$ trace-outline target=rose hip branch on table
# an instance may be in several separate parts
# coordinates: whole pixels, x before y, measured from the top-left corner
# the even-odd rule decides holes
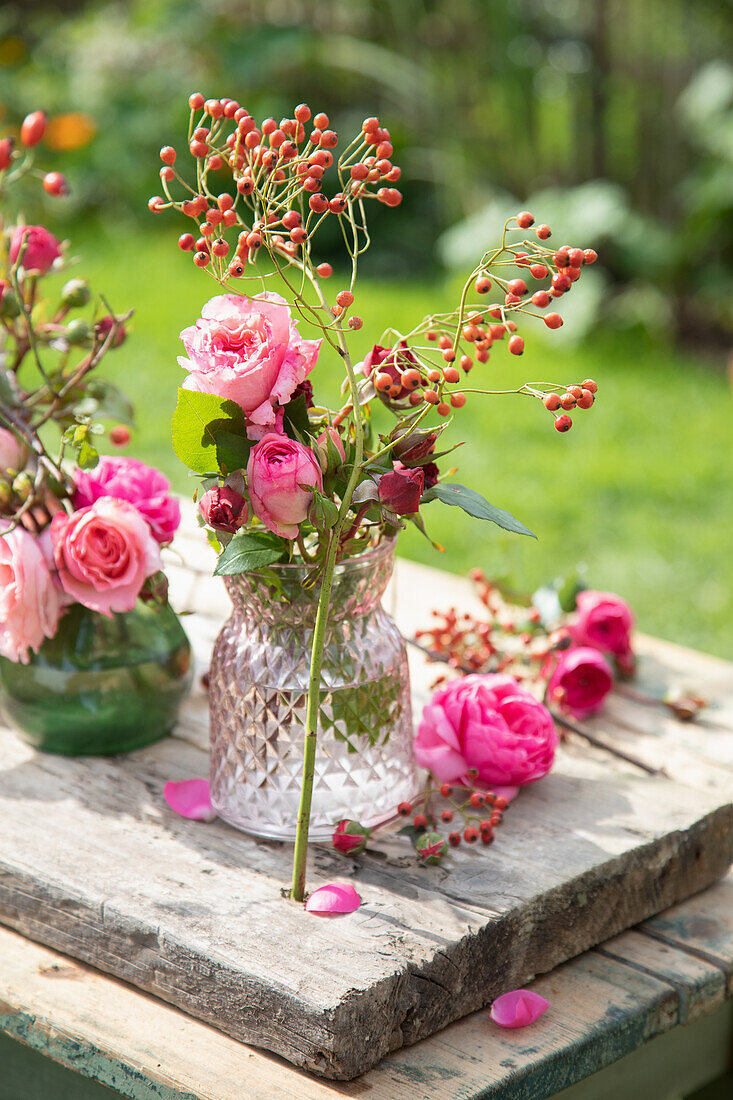
[[[509,513],[455,480],[445,460],[460,443],[460,413],[466,402],[511,392],[534,400],[560,433],[572,427],[569,410],[591,408],[597,384],[532,380],[512,389],[487,388],[484,372],[490,356],[522,355],[524,319],[558,328],[563,319],[547,307],[567,293],[596,255],[592,249],[548,246],[551,229],[524,210],[506,222],[495,245],[479,255],[453,311],[420,319],[409,332],[386,327],[361,362],[351,353],[350,334],[361,329],[357,280],[359,259],[369,246],[368,216],[386,216],[402,199],[389,131],[374,117],[344,141],[330,127],[328,116],[300,103],[291,118],[255,120],[239,102],[193,94],[185,160],[170,144],[161,149],[163,192],[149,200],[151,212],[177,211],[189,220],[178,244],[217,288],[196,321],[182,331],[184,378],[173,422],[173,449],[200,483],[194,495],[235,609],[215,646],[209,686],[212,730],[211,799],[215,813],[257,834],[295,841],[291,896],[304,901],[307,840],[327,838],[347,811],[367,829],[419,795],[413,758],[409,688],[404,643],[378,602],[389,576],[395,539],[409,522],[429,537],[431,507],[449,505],[525,537],[533,533]],[[491,686],[493,704],[541,709],[540,739],[551,754],[555,732],[543,705],[507,677]],[[318,401],[318,364],[324,356],[337,356],[344,368],[341,404],[328,409]],[[319,256],[319,237],[328,222],[338,224],[349,272],[339,278]],[[428,831],[417,850],[440,843]]]

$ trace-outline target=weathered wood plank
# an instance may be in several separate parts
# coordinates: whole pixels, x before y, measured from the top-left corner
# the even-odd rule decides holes
[[[369,1095],[372,1100],[476,1100],[481,1096],[502,1100],[540,1099],[593,1073],[679,1023],[683,1006],[699,996],[696,1019],[719,1004],[717,988],[705,1006],[702,994],[715,970],[676,949],[648,961],[674,980],[646,972],[637,965],[646,938],[632,931],[607,945],[609,952],[635,958],[630,970],[625,959],[615,959],[593,952],[533,984],[552,1005],[544,1018],[526,1032],[503,1032],[481,1011],[420,1044],[396,1052],[360,1080],[338,1086],[309,1077],[271,1057],[228,1038],[209,1027],[79,963],[0,928],[0,1028],[69,1067],[112,1086],[135,1100],[240,1100],[270,1100],[274,1097],[320,1100]]]
[[[388,837],[358,862],[320,847],[310,853],[312,887],[336,876],[354,877],[365,903],[358,912],[334,925],[314,918],[280,899],[280,887],[289,880],[290,849],[245,837],[221,823],[208,826],[178,820],[162,803],[164,781],[207,772],[206,695],[197,685],[174,738],[119,760],[72,760],[36,755],[9,733],[0,732],[0,815],[6,824],[0,860],[0,919],[20,931],[125,979],[242,1039],[267,1047],[314,1072],[347,1079],[365,1070],[393,1049],[411,1043],[480,1007],[504,989],[515,987],[713,882],[733,859],[733,807],[728,794],[714,785],[703,791],[649,775],[585,746],[565,745],[553,774],[517,799],[491,852],[461,849],[441,868],[417,868],[402,844]],[[196,566],[187,600],[196,613],[187,619],[200,671],[227,605],[223,587],[203,571],[209,569],[192,538],[184,556]],[[403,632],[412,633],[423,610],[416,583],[450,599],[464,599],[466,582],[402,563],[391,594]],[[419,694],[435,670],[416,657],[412,665]]]

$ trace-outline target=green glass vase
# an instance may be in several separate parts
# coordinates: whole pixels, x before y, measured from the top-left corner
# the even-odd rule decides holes
[[[75,603],[63,617],[54,638],[46,640],[27,665],[0,658],[0,709],[6,722],[36,749],[68,755],[108,755],[126,752],[157,741],[173,729],[180,704],[190,688],[192,676],[191,647],[177,615],[170,606],[139,600],[132,611],[108,618]]]

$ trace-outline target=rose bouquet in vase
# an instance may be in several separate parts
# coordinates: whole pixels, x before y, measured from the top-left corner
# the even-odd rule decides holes
[[[9,188],[32,171],[34,149],[43,136],[46,116],[36,111],[24,121],[17,151],[9,139],[0,139],[0,197],[3,201],[0,258],[0,704],[4,717],[38,748],[67,753],[104,753],[122,751],[154,740],[169,731],[190,679],[190,649],[178,619],[167,604],[160,548],[171,542],[181,516],[164,475],[130,458],[100,456],[95,444],[111,420],[110,441],[124,445],[130,438],[131,405],[111,383],[93,373],[106,354],[124,342],[126,317],[94,306],[87,282],[72,277],[56,292],[51,279],[66,267],[66,246],[42,225],[28,225],[7,215]],[[62,176],[52,172],[43,178],[47,192],[58,195],[66,189]]]
[[[409,332],[386,327],[363,360],[352,354],[352,335],[362,328],[356,287],[359,259],[369,245],[367,210],[374,202],[391,209],[401,201],[389,132],[370,117],[342,150],[327,117],[300,103],[290,119],[256,121],[238,101],[190,96],[188,146],[196,176],[187,179],[172,145],[161,149],[163,191],[148,202],[153,213],[175,208],[191,221],[177,243],[218,287],[197,321],[181,333],[185,374],[173,422],[173,445],[179,457],[200,481],[197,503],[235,609],[216,643],[210,677],[212,802],[222,817],[268,837],[295,838],[293,897],[303,900],[307,835],[326,839],[343,816],[373,824],[415,791],[408,675],[403,641],[379,602],[391,570],[395,538],[408,522],[426,534],[425,514],[435,500],[516,533],[531,535],[525,526],[472,489],[444,479],[439,462],[449,451],[442,434],[472,394],[523,393],[550,412],[559,432],[572,426],[568,410],[592,406],[597,386],[527,383],[510,390],[486,389],[479,376],[495,345],[521,356],[524,345],[517,322],[538,315],[551,330],[563,323],[558,313],[542,311],[569,290],[595,252],[546,246],[551,229],[542,224],[523,240],[535,219],[526,211],[508,220],[496,245],[478,258],[454,311],[421,319]],[[337,223],[350,271],[334,292],[328,290],[333,268],[318,258],[319,233],[329,223]],[[333,410],[320,403],[311,381],[325,355],[340,361],[344,372],[341,402]]]

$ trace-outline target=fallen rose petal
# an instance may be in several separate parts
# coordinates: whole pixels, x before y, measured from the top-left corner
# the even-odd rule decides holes
[[[321,915],[350,913],[358,909],[361,903],[361,898],[352,885],[346,884],[331,883],[316,889],[308,898],[305,904],[306,911]]]
[[[491,1006],[490,1013],[491,1019],[500,1026],[506,1028],[520,1028],[533,1023],[549,1008],[549,1004],[543,997],[529,990],[519,989],[504,994],[495,999]]]
[[[202,778],[194,778],[175,782],[171,780],[165,784],[163,793],[166,801],[172,810],[181,816],[190,819],[209,822],[217,819],[217,814],[211,803],[209,781]]]

